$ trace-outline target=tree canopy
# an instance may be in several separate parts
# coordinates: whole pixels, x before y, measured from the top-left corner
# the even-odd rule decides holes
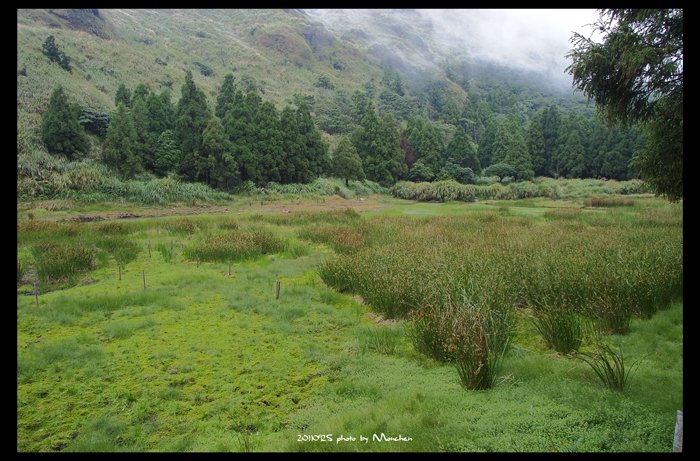
[[[634,162],[638,167],[642,178],[649,182],[656,192],[673,200],[682,199],[683,115],[683,9],[603,9],[595,26],[603,35],[603,42],[599,43],[578,33],[574,34],[571,40],[574,46],[569,55],[574,62],[566,69],[573,76],[574,86],[596,101],[597,106],[608,122],[620,122],[624,124],[639,122],[644,125],[648,141],[645,148],[636,155]]]

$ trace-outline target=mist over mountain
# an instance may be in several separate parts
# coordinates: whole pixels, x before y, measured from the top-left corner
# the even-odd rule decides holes
[[[369,54],[404,68],[436,69],[446,60],[456,61],[465,60],[474,65],[493,64],[536,74],[558,92],[571,92],[571,77],[564,72],[569,63],[565,56],[570,48],[568,40],[573,30],[582,30],[581,26],[594,20],[593,10],[449,10],[433,9],[415,10],[405,9],[383,10],[333,10],[311,9],[303,11],[320,21],[342,38],[366,49]]]

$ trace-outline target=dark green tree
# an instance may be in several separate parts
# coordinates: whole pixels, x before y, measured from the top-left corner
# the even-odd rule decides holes
[[[55,41],[55,37],[51,35],[46,38],[46,39],[42,45],[42,52],[48,57],[51,62],[55,62],[61,66],[65,70],[71,71],[70,59],[58,46]]]
[[[203,138],[201,154],[196,160],[196,169],[198,178],[203,181],[212,186],[224,189],[231,189],[240,179],[238,167],[232,154],[230,143],[223,128],[221,121],[218,117],[212,117],[209,121],[203,133]]]
[[[473,172],[478,173],[482,170],[477,155],[476,148],[470,136],[462,127],[458,127],[451,141],[448,145],[445,152],[445,157],[447,161],[466,168],[470,168]]]
[[[155,173],[160,176],[165,176],[170,172],[175,170],[181,154],[178,146],[175,134],[172,130],[166,130],[161,133],[157,140],[155,162]]]
[[[407,125],[405,132],[416,158],[421,161],[433,171],[436,172],[442,168],[444,161],[445,146],[442,138],[442,134],[435,124],[426,118],[417,116],[409,119]]]
[[[223,119],[233,105],[240,103],[242,96],[236,86],[233,74],[229,73],[224,77],[224,81],[216,101],[215,114],[218,118]]]
[[[470,168],[466,168],[454,163],[447,161],[436,177],[437,180],[447,180],[452,179],[462,184],[474,184],[476,179],[474,171]]]
[[[131,92],[122,82],[118,88],[115,97],[115,107],[120,103],[124,104],[126,107],[130,107],[131,99]]]
[[[148,86],[144,83],[139,83],[135,88],[132,95],[131,101],[132,103],[138,99],[142,99],[145,101],[149,94],[150,94],[150,90]]]
[[[517,174],[516,170],[512,166],[505,163],[496,163],[486,168],[481,172],[484,177],[496,176],[502,179],[508,177],[514,178]]]
[[[408,173],[408,180],[415,182],[422,182],[431,181],[435,178],[435,174],[432,169],[419,160],[420,161],[415,162],[411,168]]]
[[[607,9],[601,11],[596,26],[603,36],[603,43],[598,43],[580,34],[574,34],[571,40],[574,46],[569,55],[573,62],[566,70],[573,76],[574,86],[596,101],[597,107],[609,122],[633,123],[638,122],[644,125],[647,139],[646,146],[637,153],[634,162],[641,175],[658,193],[675,201],[683,196],[683,9]]]
[[[108,128],[103,153],[105,163],[115,169],[123,178],[130,178],[142,171],[142,165],[137,150],[137,135],[133,120],[128,108],[120,103],[111,118],[111,122]]]
[[[181,97],[177,105],[175,131],[178,137],[178,142],[181,153],[181,157],[178,165],[180,174],[190,180],[194,180],[196,174],[195,163],[196,157],[200,155],[202,143],[202,134],[207,125],[210,115],[205,95],[202,90],[197,88],[193,80],[191,71],[187,71],[186,78],[181,90]]]
[[[548,174],[549,170],[549,160],[546,155],[546,151],[544,133],[544,110],[541,110],[533,115],[528,126],[526,140],[528,151],[531,157],[535,177],[536,176],[544,176]]]
[[[80,110],[78,106],[69,103],[63,90],[60,86],[53,90],[48,109],[42,119],[41,130],[42,140],[49,153],[65,156],[69,159],[73,159],[79,154],[89,152],[90,145],[83,128],[79,122]]]
[[[340,178],[344,178],[348,187],[350,179],[359,180],[365,179],[365,175],[362,166],[362,162],[354,146],[348,137],[342,137],[333,153],[332,164],[333,174]]]
[[[391,185],[406,173],[406,166],[404,162],[404,154],[400,146],[400,133],[395,121],[389,114],[383,113],[378,116],[372,103],[368,100],[359,125],[352,133],[351,139],[362,161],[364,171],[368,179],[378,182],[385,186]]]
[[[494,120],[487,125],[477,150],[477,154],[481,167],[484,168],[492,164],[492,157],[498,124]]]

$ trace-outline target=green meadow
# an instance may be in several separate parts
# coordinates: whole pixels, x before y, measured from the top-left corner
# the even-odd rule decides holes
[[[189,215],[152,217],[132,206],[144,218],[78,222],[68,219],[77,214],[115,213],[119,206],[55,202],[18,207],[17,372],[17,450],[22,452],[137,451],[276,451],[671,452],[676,411],[683,408],[682,203],[670,203],[646,194],[623,196],[432,202],[416,202],[384,195],[350,199],[311,197],[268,203],[243,198]],[[601,377],[591,364],[613,364]]]

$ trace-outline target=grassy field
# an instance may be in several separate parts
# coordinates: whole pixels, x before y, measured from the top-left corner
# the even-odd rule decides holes
[[[676,410],[682,409],[682,206],[644,195],[592,200],[585,199],[419,203],[383,196],[350,199],[320,198],[260,203],[249,198],[210,208],[192,207],[129,209],[143,218],[77,223],[70,218],[87,215],[117,218],[120,205],[18,204],[17,407],[17,451],[671,451]],[[475,320],[474,312],[503,312],[504,354],[494,353],[493,382],[486,390],[467,389],[458,371],[475,344],[471,330],[450,330],[460,341],[445,340],[445,357],[431,357],[430,348],[420,351],[417,324],[434,334],[442,313]],[[624,353],[625,367],[632,367],[623,392],[605,387],[579,353],[594,353],[602,343]],[[581,326],[577,346],[560,353],[541,332],[544,320],[555,319],[562,305]],[[275,298],[275,281],[280,281],[280,298]]]

